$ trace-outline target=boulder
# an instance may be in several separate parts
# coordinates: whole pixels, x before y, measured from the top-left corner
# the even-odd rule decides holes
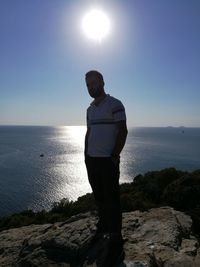
[[[136,267],[200,267],[200,252],[198,240],[192,233],[192,219],[187,215],[170,207],[163,207],[161,208],[155,208],[145,212],[137,211],[123,213],[123,228],[122,233],[125,241],[124,248],[126,255],[124,263],[119,266]],[[12,266],[19,267],[57,267],[84,266],[83,260],[86,254],[91,238],[95,232],[95,226],[97,219],[95,215],[90,213],[85,213],[74,216],[63,222],[58,222],[53,224],[33,225],[7,230],[0,232],[0,267],[7,267]]]

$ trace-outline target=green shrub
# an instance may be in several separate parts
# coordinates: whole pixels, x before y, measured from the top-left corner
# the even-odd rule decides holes
[[[162,196],[162,200],[169,205],[170,205],[177,209],[183,210],[187,210],[195,208],[199,206],[200,206],[200,173],[195,173],[187,174],[168,185],[165,189]]]
[[[64,214],[68,216],[71,216],[73,207],[73,201],[68,200],[70,199],[64,198],[59,202],[55,202],[54,201],[53,206],[51,210],[51,213],[60,213]]]
[[[148,172],[143,176],[139,175],[135,177],[133,182],[137,188],[137,190],[142,191],[146,196],[149,200],[155,203],[160,203],[163,192],[167,185],[176,180],[179,179],[180,175],[184,173],[179,171],[178,171],[174,168],[169,168],[160,171],[156,171]]]
[[[87,193],[87,194],[80,197],[79,197],[77,201],[75,201],[73,205],[74,213],[75,214],[91,211],[96,210],[96,207],[94,197],[92,193]]]
[[[122,211],[126,212],[135,210],[139,210],[143,211],[155,207],[166,205],[174,207],[174,208],[188,213],[193,218],[195,233],[200,234],[200,169],[190,173],[178,171],[173,168],[169,168],[159,171],[148,172],[145,174],[136,176],[132,183],[125,183],[120,185],[120,194]],[[31,210],[27,210],[6,217],[0,218],[0,230],[23,226],[33,224],[53,223],[59,221],[63,221],[70,217],[70,216],[85,212],[97,210],[96,209],[93,193],[88,193],[85,195],[80,197],[75,201],[70,201],[66,198],[65,198],[58,202],[53,203],[52,208],[50,211],[43,210],[39,212],[34,212]]]

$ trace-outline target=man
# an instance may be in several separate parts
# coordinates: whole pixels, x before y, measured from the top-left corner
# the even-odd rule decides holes
[[[87,130],[85,140],[85,161],[87,169],[89,182],[92,188],[95,200],[98,210],[98,214],[99,220],[97,224],[97,230],[94,240],[101,243],[103,242],[108,245],[103,246],[105,251],[101,253],[105,256],[99,257],[99,262],[98,266],[117,266],[117,263],[123,261],[124,254],[123,249],[123,242],[121,233],[122,223],[122,216],[120,204],[119,179],[119,174],[120,154],[125,144],[128,131],[127,131],[125,110],[123,104],[117,99],[104,92],[104,80],[102,74],[96,70],[92,70],[87,72],[85,78],[89,95],[94,99],[87,110]]]

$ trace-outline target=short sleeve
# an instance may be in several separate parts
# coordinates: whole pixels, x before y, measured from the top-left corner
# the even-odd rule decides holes
[[[124,106],[121,101],[117,100],[116,100],[112,108],[112,114],[115,122],[126,120],[126,115]]]

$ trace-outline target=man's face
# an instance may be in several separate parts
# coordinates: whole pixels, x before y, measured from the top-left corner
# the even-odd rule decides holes
[[[98,76],[94,75],[90,75],[92,76],[87,77],[86,82],[86,86],[87,84],[88,91],[91,97],[94,98],[101,96],[102,92],[103,92],[103,88],[102,83],[99,79]]]

